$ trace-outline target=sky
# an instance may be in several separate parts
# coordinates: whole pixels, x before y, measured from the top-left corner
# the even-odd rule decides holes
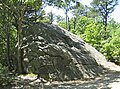
[[[111,18],[114,18],[115,21],[120,23],[120,0],[118,0],[118,4],[115,8],[114,12],[111,14]],[[80,0],[81,3],[85,5],[90,5],[90,2],[92,2],[92,0]]]
[[[118,0],[119,2],[117,6],[115,8],[114,12],[112,12],[111,16],[109,17],[114,18],[115,21],[120,23],[120,0]],[[51,11],[57,15],[59,15],[65,17],[64,11],[61,9],[54,8],[50,6],[49,6],[45,8],[45,10],[47,13]],[[91,4],[92,0],[80,0],[80,2],[84,5],[89,5],[90,7],[90,2]]]

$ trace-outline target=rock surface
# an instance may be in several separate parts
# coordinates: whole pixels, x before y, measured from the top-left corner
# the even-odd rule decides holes
[[[51,76],[52,79],[57,80],[61,80],[61,81],[65,80],[84,79],[95,78],[95,77],[100,75],[104,72],[103,69],[106,68],[110,68],[101,64],[103,63],[101,62],[105,62],[106,64],[106,60],[104,56],[91,46],[86,43],[80,38],[69,32],[60,27],[55,25],[51,25],[43,23],[35,23],[33,24],[32,24],[23,31],[23,42],[22,46],[24,62],[24,68],[29,72],[30,72],[47,76]]]

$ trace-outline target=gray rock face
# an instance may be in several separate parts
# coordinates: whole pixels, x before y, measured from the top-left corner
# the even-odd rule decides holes
[[[93,78],[101,74],[102,74],[103,70],[102,66],[99,65],[99,60],[105,60],[104,56],[102,55],[92,47],[86,43],[81,39],[73,34],[55,25],[51,25],[40,23],[35,23],[37,24],[32,24],[30,27],[26,28],[23,32],[23,41],[22,48],[24,53],[23,54],[24,59],[23,64],[24,62],[24,68],[29,72],[31,72],[47,76],[49,75],[53,78],[51,79],[60,80],[65,80],[84,79]]]

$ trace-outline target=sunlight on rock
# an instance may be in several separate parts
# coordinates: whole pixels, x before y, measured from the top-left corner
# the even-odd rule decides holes
[[[112,89],[120,89],[120,81],[118,82],[114,82],[109,84],[108,87],[110,87]]]

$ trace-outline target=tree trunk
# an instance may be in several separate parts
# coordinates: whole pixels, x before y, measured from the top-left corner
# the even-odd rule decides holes
[[[6,52],[7,50],[6,55],[7,61],[8,71],[11,71],[10,56],[10,33],[9,20],[10,20],[8,15],[4,12],[3,11],[4,19],[4,28],[6,31]],[[3,9],[8,10],[6,8]],[[8,23],[7,21],[8,19]],[[7,19],[6,20],[6,18],[7,18]]]
[[[105,16],[105,22],[104,20],[105,29],[104,29],[106,32],[107,28],[106,30],[107,26],[107,16]]]
[[[21,55],[21,51],[22,37],[22,22],[18,20],[17,22],[19,23],[17,23],[18,27],[17,31],[18,39],[18,52],[17,50],[18,54],[17,56],[18,66],[18,73],[22,73],[23,72],[22,69],[22,62]]]
[[[6,30],[7,42],[7,60],[8,70],[11,71],[10,58],[10,30],[8,25],[6,25]]]
[[[69,17],[68,18],[68,31],[72,30],[71,29]]]
[[[106,31],[107,23],[108,11],[107,12],[108,4],[106,0],[106,4],[105,7],[106,5],[105,9],[106,7],[105,12],[105,18],[104,16],[105,22],[104,23],[105,27],[105,31]]]
[[[66,8],[66,14],[65,12],[66,16],[66,30],[68,30],[68,21],[67,23],[68,19],[67,13],[68,13]]]
[[[74,17],[74,31],[76,28],[76,17]]]
[[[14,24],[16,24],[17,34],[17,48],[18,46],[17,51],[17,64],[18,68],[17,71],[19,74],[23,74],[24,72],[23,61],[23,57],[22,48],[21,50],[23,40],[22,33],[22,25],[23,27],[22,23],[24,15],[25,9],[26,7],[23,5],[18,5],[17,7],[16,5],[16,9],[13,5],[14,17],[16,23]],[[19,2],[24,3],[22,1]]]
[[[108,10],[107,12],[108,4],[106,0],[105,4],[106,2],[105,9],[106,7],[105,12],[104,21],[104,25],[105,35],[105,39],[107,39],[107,30],[106,32],[107,28],[107,24],[108,16]]]
[[[51,10],[50,15],[50,24],[54,23],[53,22],[53,14]]]

